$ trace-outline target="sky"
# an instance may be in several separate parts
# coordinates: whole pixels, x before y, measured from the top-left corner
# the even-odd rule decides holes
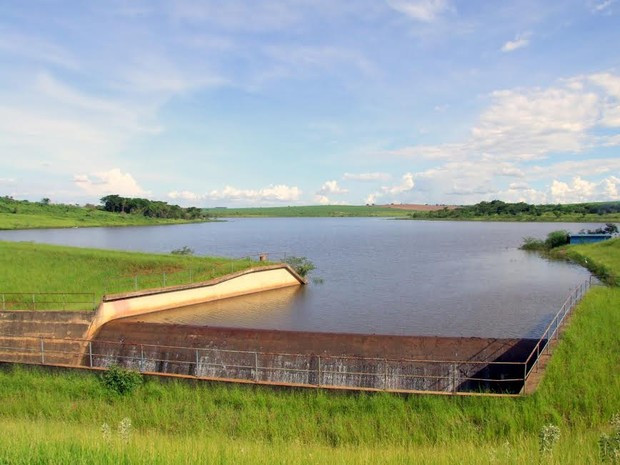
[[[543,203],[620,200],[620,0],[521,0],[509,1],[403,0],[119,1],[1,0],[0,5],[0,194],[23,199],[70,203],[96,203],[107,194],[159,199],[189,207],[389,203],[468,204],[495,199]]]

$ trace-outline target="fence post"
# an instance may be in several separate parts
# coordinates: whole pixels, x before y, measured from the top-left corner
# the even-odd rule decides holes
[[[195,376],[198,377],[199,375],[199,362],[200,358],[199,357],[199,351],[197,348],[195,351],[195,365],[196,363]]]
[[[320,356],[317,356],[318,365],[317,374],[317,386],[320,387],[321,385],[321,360]]]
[[[45,364],[45,356],[44,345],[44,341],[42,337],[40,337],[40,348],[41,360],[41,364]]]
[[[163,287],[167,286],[166,285],[166,274],[167,273],[163,272]]]
[[[140,348],[141,352],[140,361],[140,371],[143,372],[144,370],[144,354],[143,345],[141,345]]]
[[[6,295],[2,294],[2,309],[3,311],[6,310],[5,303],[5,296]]]
[[[134,277],[134,289],[137,290],[138,290],[138,277],[136,274]]]
[[[254,352],[255,364],[255,380],[257,383],[259,379],[258,366],[258,356],[257,352]]]
[[[33,292],[32,297],[33,311],[36,310],[36,306],[35,295]]]

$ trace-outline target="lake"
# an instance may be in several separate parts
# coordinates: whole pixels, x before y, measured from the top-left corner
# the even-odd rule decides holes
[[[141,320],[189,324],[309,331],[417,335],[500,337],[537,337],[561,305],[571,289],[589,277],[587,270],[569,263],[550,261],[517,249],[525,236],[544,238],[548,232],[560,229],[572,231],[597,226],[584,224],[540,223],[409,221],[378,218],[260,218],[171,226],[0,231],[0,240],[31,241],[67,245],[166,253],[183,246],[191,247],[197,254],[241,257],[266,252],[274,259],[286,254],[307,257],[317,266],[312,276],[322,278],[322,284],[312,283],[299,290],[286,289],[144,316]]]

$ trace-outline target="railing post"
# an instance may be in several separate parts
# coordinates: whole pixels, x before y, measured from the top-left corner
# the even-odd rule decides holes
[[[387,390],[387,372],[388,374],[387,365],[387,359],[384,359],[384,390]]]
[[[41,364],[45,364],[45,356],[44,345],[44,341],[42,337],[40,337],[40,348],[41,360]]]
[[[92,345],[92,341],[89,341],[88,346],[89,344],[89,365],[92,369],[93,365],[93,358]]]
[[[195,376],[198,377],[199,375],[199,362],[200,358],[199,355],[199,351],[197,348],[195,351],[195,367],[196,365],[195,372]]]
[[[535,363],[536,367],[536,371],[538,371],[539,364],[540,350],[540,342],[539,342],[536,347],[536,358]]]
[[[163,287],[167,286],[166,285],[166,274],[167,273],[163,272]]]
[[[33,292],[32,297],[33,311],[36,310],[36,306],[35,295]]]
[[[259,379],[258,364],[258,356],[257,352],[254,352],[255,364],[255,380],[257,383]]]
[[[144,354],[143,345],[141,345],[140,348],[141,353],[140,358],[140,371],[143,372],[144,370],[144,362],[145,362],[144,358]]]
[[[317,356],[318,365],[317,372],[317,386],[320,387],[321,385],[321,360],[320,356]]]
[[[138,277],[136,274],[134,277],[134,289],[137,290],[138,290]]]

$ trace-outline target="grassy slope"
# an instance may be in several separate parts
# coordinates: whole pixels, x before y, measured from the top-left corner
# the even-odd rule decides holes
[[[224,258],[149,254],[48,245],[42,244],[6,242],[0,241],[0,292],[86,292],[95,294],[97,300],[105,293],[128,291],[134,289],[135,282],[132,276],[139,275],[138,284],[140,289],[161,286],[163,278],[162,273],[166,272],[166,284],[171,285],[189,282],[189,270],[192,269],[192,279],[196,281],[210,278],[248,267],[250,263],[246,260],[232,260]]]
[[[403,217],[407,215],[407,211],[378,206],[327,205],[323,206],[298,206],[276,207],[263,207],[249,208],[203,209],[210,216],[227,217],[322,217]]]
[[[103,211],[93,208],[68,205],[45,205],[34,203],[21,203],[16,207],[0,209],[0,229],[16,229],[54,228],[109,226],[125,226],[171,224],[187,223],[189,221],[181,220],[149,218],[142,215],[120,214]]]
[[[595,223],[620,222],[620,214],[607,214],[603,215],[591,214],[584,215],[578,214],[565,214],[557,216],[551,213],[546,213],[540,216],[530,215],[500,216],[469,217],[457,218],[435,218],[427,212],[416,211],[415,212],[379,206],[325,205],[327,206],[299,206],[277,207],[235,208],[217,209],[219,208],[203,209],[209,216],[225,218],[242,217],[390,217],[402,219],[452,221],[503,221],[508,222],[512,221],[527,222],[578,222]],[[410,217],[414,212],[415,218]]]
[[[543,459],[543,463],[581,464],[597,462],[597,439],[613,414],[620,411],[619,341],[617,330],[620,326],[620,288],[596,287],[584,298],[550,363],[546,375],[537,393],[527,398],[513,399],[349,394],[307,390],[278,390],[259,387],[215,384],[148,381],[136,392],[122,399],[107,394],[95,376],[76,373],[50,374],[36,370],[14,369],[0,375],[0,463],[61,463],[77,456],[91,463],[186,463],[203,459],[219,463],[483,463],[534,463],[539,459],[537,435],[543,424],[556,423],[562,430],[562,440],[552,456]],[[104,422],[114,425],[128,415],[137,429],[128,446],[117,438],[104,445],[92,440],[102,437],[98,427]],[[579,246],[576,250],[591,260],[598,256],[615,257],[620,247],[620,240],[603,245]],[[620,262],[612,257],[607,264],[614,273],[620,272]]]

